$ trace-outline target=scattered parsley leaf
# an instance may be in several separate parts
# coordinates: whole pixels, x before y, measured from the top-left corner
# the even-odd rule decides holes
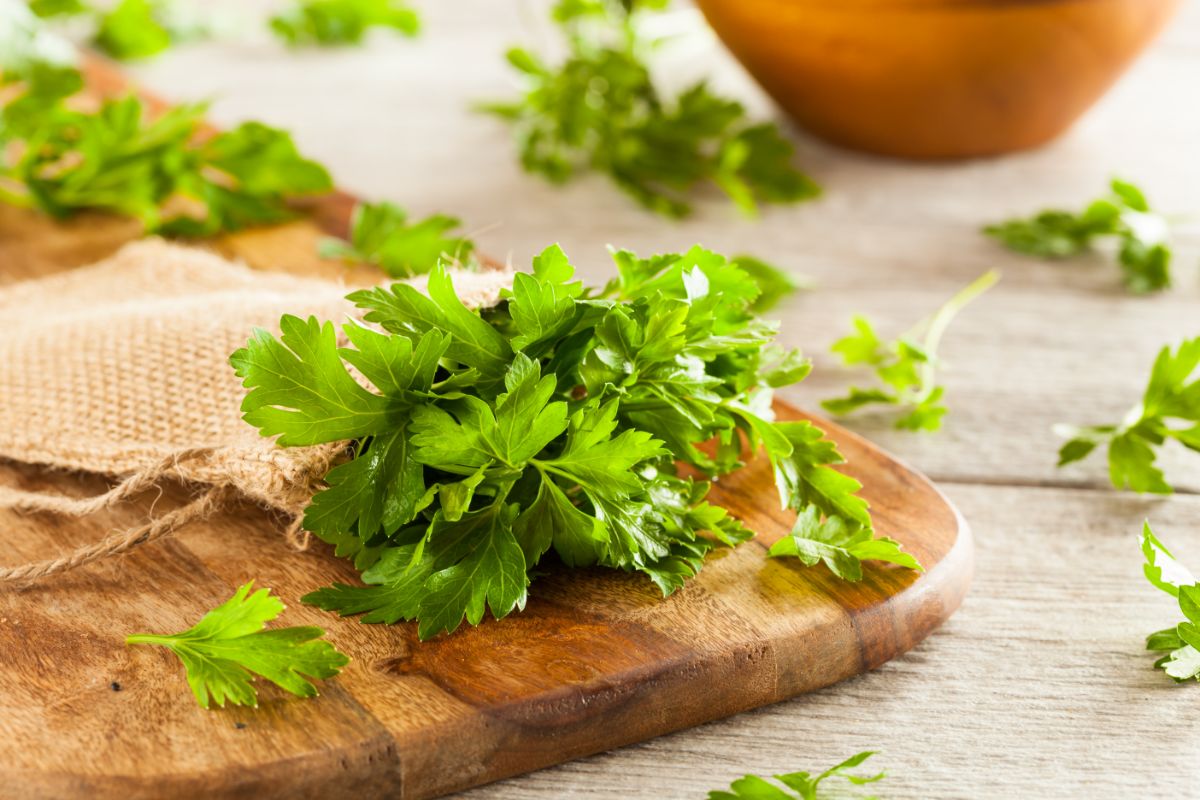
[[[289,692],[302,697],[314,697],[319,693],[309,678],[329,678],[337,674],[350,660],[326,641],[317,641],[325,632],[318,627],[293,627],[264,630],[266,623],[276,618],[284,608],[283,603],[263,588],[251,594],[252,581],[241,586],[227,602],[209,612],[192,628],[174,635],[136,634],[126,637],[127,644],[151,644],[167,647],[180,659],[186,669],[188,682],[199,704],[206,709],[213,702],[222,707],[226,704],[258,706],[257,693],[252,683],[252,675],[261,676]]]
[[[99,16],[94,42],[102,51],[120,60],[129,60],[149,57],[165,51],[172,45],[172,32],[160,21],[156,13],[158,4],[150,0],[122,0],[112,10]]]
[[[1131,410],[1120,424],[1080,427],[1065,425],[1056,426],[1056,432],[1070,439],[1060,448],[1058,467],[1084,459],[1099,446],[1106,445],[1111,483],[1118,489],[1128,488],[1139,493],[1171,494],[1173,490],[1156,464],[1156,448],[1173,439],[1189,449],[1200,453],[1200,337],[1183,341],[1173,352],[1169,346],[1161,350],[1153,366],[1148,384],[1141,402]]]
[[[911,554],[902,551],[898,543],[888,537],[872,538],[869,530],[848,525],[842,517],[832,516],[822,520],[816,506],[812,505],[800,513],[792,532],[772,545],[768,553],[772,557],[793,556],[809,566],[822,562],[838,577],[851,581],[859,581],[862,577],[862,561],[870,559],[889,562],[911,569],[921,571],[921,566]]]
[[[1118,260],[1125,284],[1131,292],[1145,293],[1167,289],[1170,285],[1170,264],[1172,253],[1168,240],[1169,226],[1165,218],[1152,212],[1142,191],[1133,184],[1114,178],[1110,184],[1111,194],[1094,201],[1081,213],[1050,209],[1028,219],[1015,219],[985,227],[983,232],[995,238],[1014,251],[1051,259],[1067,258],[1088,251],[1097,238],[1116,237],[1118,244]]]
[[[945,330],[960,310],[998,281],[999,274],[990,270],[959,292],[930,317],[922,321],[910,332],[891,342],[881,342],[867,318],[859,316],[853,319],[855,332],[835,342],[831,349],[841,356],[846,366],[865,365],[872,367],[883,385],[879,388],[865,389],[852,386],[846,396],[822,401],[822,407],[833,414],[842,415],[872,404],[894,405],[908,410],[893,423],[897,429],[916,431],[937,431],[947,410],[943,402],[944,388],[936,382],[938,363],[937,350]],[[920,342],[914,338],[924,335]]]
[[[0,199],[13,204],[40,209],[60,219],[86,209],[138,217],[149,232],[198,237],[291,218],[288,198],[328,191],[332,185],[326,169],[300,155],[287,132],[252,121],[205,139],[199,132],[204,105],[179,106],[150,119],[143,103],[135,97],[105,100],[96,111],[79,111],[67,102],[82,84],[75,71],[62,68],[31,69],[20,82],[23,90],[0,113],[0,139],[6,146],[0,158]]]
[[[790,203],[818,196],[819,187],[793,165],[794,147],[774,123],[750,124],[742,104],[714,95],[703,81],[669,101],[655,85],[645,59],[653,45],[640,30],[638,19],[641,9],[664,5],[660,3],[620,3],[607,0],[559,0],[552,14],[566,41],[569,54],[564,62],[553,67],[526,50],[513,48],[507,59],[529,87],[516,102],[487,104],[481,108],[512,124],[524,169],[560,184],[590,169],[604,173],[647,209],[676,218],[690,214],[689,194],[700,184],[716,184],[747,214],[754,214],[759,202]]]
[[[773,422],[771,388],[797,382],[809,372],[804,357],[774,345],[775,326],[754,315],[760,285],[734,262],[702,248],[645,259],[617,250],[618,277],[601,291],[584,289],[562,249],[553,245],[540,254],[494,307],[474,311],[463,306],[443,265],[432,268],[426,294],[405,283],[351,294],[368,324],[346,323],[341,347],[332,324],[285,316],[279,339],[260,330],[230,361],[249,389],[243,405],[246,420],[285,446],[352,440],[351,459],[335,467],[305,513],[305,527],[360,567],[365,586],[338,585],[312,593],[303,601],[374,623],[416,619],[422,639],[523,608],[532,576],[549,553],[568,566],[597,566],[641,572],[667,596],[699,571],[708,552],[753,536],[739,522],[705,500],[709,483],[681,475],[679,464],[709,480],[739,468],[748,451],[765,450],[775,470],[782,503],[839,532],[824,542],[856,559],[880,559],[917,566],[889,540],[873,539],[870,516],[857,481],[831,468],[843,459],[820,429],[808,422]],[[861,567],[830,558],[838,573],[851,580],[861,578]]]
[[[824,798],[847,797],[845,788],[827,795],[820,785],[830,778],[843,778],[856,788],[880,781],[886,776],[885,772],[867,776],[850,774],[847,771],[862,764],[875,753],[869,750],[858,754],[816,776],[806,772],[795,772],[773,776],[784,788],[766,779],[753,775],[747,775],[733,782],[729,790],[715,790],[708,793],[708,800],[820,800]],[[871,797],[856,795],[863,800],[872,800]]]
[[[29,0],[28,7],[38,18],[50,18],[58,16],[73,16],[87,12],[90,8],[89,4],[83,0]]]
[[[390,28],[407,37],[417,36],[420,29],[420,19],[417,13],[401,0],[292,0],[292,5],[270,19],[271,30],[290,46],[314,45],[325,46],[355,45],[361,43],[370,29],[376,27]]]
[[[131,60],[147,58],[159,54],[179,42],[208,36],[208,31],[203,26],[187,23],[177,11],[176,4],[170,0],[119,0],[114,4],[103,4],[99,6],[84,0],[34,0],[29,7],[41,18],[87,17],[94,28],[91,39],[93,45],[109,56],[121,60]]]
[[[62,99],[78,92],[83,86],[82,76],[74,64],[76,54],[74,48],[64,40],[46,31],[26,8],[16,4],[0,5],[0,87],[8,99],[0,108],[0,200],[12,203],[20,202],[20,196],[11,185],[4,153],[11,147],[17,146]]]
[[[359,204],[352,215],[350,241],[333,238],[323,239],[319,245],[320,256],[377,266],[391,277],[404,278],[427,273],[439,263],[451,263],[472,268],[478,265],[474,257],[474,242],[463,235],[450,233],[461,225],[457,218],[436,214],[416,222],[410,222],[406,212],[397,205],[388,202]]]
[[[742,254],[734,257],[730,260],[749,276],[759,286],[759,294],[751,308],[756,313],[766,313],[779,304],[782,300],[798,290],[808,288],[809,284],[795,275],[756,257]]]
[[[1147,650],[1167,653],[1154,664],[1179,683],[1193,678],[1200,681],[1200,582],[1177,561],[1154,534],[1147,521],[1138,541],[1145,559],[1143,570],[1148,581],[1157,588],[1176,598],[1186,620],[1173,627],[1151,634],[1147,639]]]

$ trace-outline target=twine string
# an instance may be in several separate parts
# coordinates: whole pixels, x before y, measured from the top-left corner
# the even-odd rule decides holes
[[[82,546],[64,555],[0,569],[0,584],[32,581],[63,573],[84,565],[119,555],[142,545],[170,536],[184,527],[226,509],[237,495],[270,500],[270,505],[288,514],[292,519],[283,532],[287,544],[295,550],[306,550],[311,536],[303,528],[303,502],[295,503],[294,497],[310,497],[343,445],[307,449],[302,459],[293,450],[285,468],[263,469],[264,465],[276,464],[275,458],[257,462],[257,468],[249,468],[242,453],[226,454],[229,469],[222,469],[224,480],[210,481],[199,495],[179,508],[128,529],[113,532],[98,542]],[[197,463],[204,462],[210,475],[214,464],[223,464],[222,453],[212,448],[194,448],[178,452],[126,477],[106,492],[91,497],[77,498],[51,492],[32,491],[0,486],[0,509],[11,509],[24,513],[48,513],[80,518],[116,507],[159,485],[162,481],[186,479]]]

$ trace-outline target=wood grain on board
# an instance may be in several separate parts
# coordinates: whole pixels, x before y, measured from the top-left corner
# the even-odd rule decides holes
[[[964,521],[933,485],[871,444],[838,426],[822,422],[848,459],[846,471],[863,481],[880,534],[897,538],[927,566],[925,574],[874,564],[860,584],[842,582],[823,569],[765,557],[766,548],[789,530],[793,515],[780,510],[768,464],[761,458],[715,486],[710,497],[760,533],[756,541],[713,555],[699,577],[667,601],[642,577],[606,570],[552,571],[535,582],[525,612],[419,644],[412,624],[369,626],[300,605],[298,597],[318,586],[355,579],[353,568],[321,544],[299,554],[283,545],[280,520],[248,503],[127,555],[33,585],[0,589],[0,794],[25,798],[276,797],[323,797],[365,792],[408,798],[428,798],[644,739],[794,696],[876,667],[920,642],[959,606],[971,578],[972,546]],[[251,578],[277,592],[289,606],[281,624],[318,624],[353,661],[338,678],[321,683],[321,697],[303,701],[264,685],[259,709],[200,710],[188,692],[179,663],[167,650],[123,645],[126,633],[180,631]],[[57,225],[26,211],[0,207],[0,273],[5,282],[69,269],[105,257],[138,231],[125,221],[91,214]],[[78,546],[187,500],[186,488],[168,485],[126,508],[80,520],[0,511],[5,564],[17,564]],[[315,273],[345,269],[315,258],[315,240],[328,231],[344,232],[350,199],[335,195],[314,204],[312,216],[285,226],[224,237],[212,246],[257,267]],[[87,494],[103,491],[107,480],[0,463],[0,481],[23,488]],[[781,404],[783,418],[806,417]],[[112,78],[101,69],[92,80]]]

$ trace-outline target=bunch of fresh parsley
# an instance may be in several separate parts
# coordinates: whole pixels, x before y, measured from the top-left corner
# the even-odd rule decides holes
[[[1136,492],[1170,494],[1173,490],[1156,464],[1156,449],[1171,439],[1191,450],[1200,452],[1200,336],[1182,342],[1173,353],[1169,346],[1162,349],[1154,363],[1148,384],[1140,403],[1131,409],[1123,421],[1117,424],[1081,427],[1060,425],[1055,430],[1070,439],[1060,449],[1058,466],[1085,459],[1098,445],[1106,444],[1111,482],[1118,489],[1129,488]]]
[[[860,765],[876,753],[868,751],[858,754],[835,766],[815,776],[807,772],[795,772],[773,776],[784,788],[756,775],[747,775],[733,782],[729,790],[715,790],[708,793],[708,800],[818,800],[822,798],[847,797],[844,793],[827,793],[820,787],[827,779],[838,777],[843,778],[855,788],[881,781],[887,774],[861,775],[850,774],[846,771]],[[873,800],[863,796],[861,800]]]
[[[293,0],[292,5],[270,19],[270,28],[278,37],[291,46],[306,45],[335,46],[360,44],[371,28],[384,26],[409,37],[417,36],[420,29],[420,19],[417,13],[401,0]]]
[[[211,701],[222,707],[228,702],[235,705],[257,706],[258,698],[252,682],[252,675],[259,675],[293,694],[303,697],[317,696],[317,689],[305,676],[324,679],[336,675],[350,660],[327,642],[317,641],[325,632],[318,627],[294,627],[263,630],[266,623],[276,618],[285,607],[264,588],[251,594],[251,582],[240,587],[227,602],[209,612],[189,630],[173,635],[136,634],[126,637],[127,644],[148,644],[168,647],[185,666],[188,682],[199,704],[208,709]]]
[[[1014,219],[986,227],[983,231],[1016,251],[1050,259],[1067,258],[1089,250],[1096,238],[1115,237],[1119,243],[1118,259],[1126,286],[1133,292],[1144,293],[1162,290],[1170,286],[1170,264],[1172,252],[1168,241],[1169,227],[1166,218],[1152,212],[1142,191],[1136,185],[1114,178],[1110,184],[1111,194],[1094,201],[1081,213],[1059,210],[1046,210],[1029,219]]]
[[[640,7],[665,3],[619,3],[612,0],[559,0],[552,14],[565,37],[569,52],[565,62],[552,67],[525,49],[509,50],[508,62],[521,73],[528,87],[520,101],[485,105],[483,109],[512,123],[524,168],[559,184],[588,169],[604,173],[647,208],[675,218],[690,214],[689,193],[700,184],[715,183],[747,213],[754,213],[758,202],[788,203],[815,197],[820,191],[814,182],[792,165],[793,147],[774,123],[750,124],[740,103],[714,95],[702,81],[671,100],[663,97],[653,80],[645,59],[652,44],[640,32],[637,20]]]
[[[1178,563],[1162,543],[1158,540],[1147,521],[1139,541],[1145,560],[1143,571],[1148,581],[1157,588],[1175,597],[1186,620],[1173,627],[1151,634],[1147,639],[1147,650],[1165,653],[1154,665],[1178,682],[1194,679],[1200,680],[1200,583],[1188,570]]]
[[[20,91],[0,112],[0,201],[42,210],[61,219],[85,209],[132,216],[142,221],[148,231],[170,235],[205,236],[253,225],[289,219],[288,198],[327,191],[333,186],[325,168],[299,154],[288,133],[253,121],[212,136],[201,135],[202,105],[180,106],[153,117],[138,98],[107,99],[94,111],[79,110],[66,101],[83,85],[75,69],[35,64],[23,72],[5,73],[5,80],[18,84]]]
[[[474,241],[462,234],[452,232],[462,224],[457,218],[436,214],[411,223],[405,210],[389,202],[359,204],[352,215],[350,241],[329,237],[320,242],[319,253],[323,257],[374,265],[391,277],[404,278],[427,273],[440,263],[450,263],[469,268],[476,268]]]
[[[794,534],[796,554],[813,563],[820,559],[848,578],[858,577],[862,557],[918,566],[893,540],[871,538],[872,522],[858,482],[830,467],[842,460],[833,442],[809,421],[772,422],[771,390],[800,381],[810,369],[804,357],[773,345],[775,328],[750,311],[760,292],[750,276],[722,256],[702,249],[643,259],[623,250],[614,254],[618,275],[601,293],[584,290],[562,250],[553,245],[535,259],[532,272],[516,274],[511,291],[494,307],[471,311],[458,300],[449,273],[440,266],[429,275],[427,295],[404,283],[350,295],[367,322],[344,324],[345,348],[333,324],[284,316],[280,339],[261,329],[230,361],[249,390],[243,404],[246,421],[286,447],[352,440],[352,459],[335,467],[305,513],[304,526],[362,568],[365,587],[339,585],[310,594],[304,601],[372,622],[418,619],[421,639],[481,621],[488,608],[497,619],[523,607],[535,568],[551,550],[568,567],[597,565],[646,574],[667,596],[701,568],[706,552],[753,536],[739,522],[705,500],[709,479],[739,468],[746,453],[763,449],[773,464],[783,504],[804,513]]]
[[[93,25],[92,44],[105,53],[117,59],[126,60],[146,58],[161,53],[180,41],[197,38],[207,34],[201,26],[186,23],[170,0],[119,0],[115,4],[98,6],[86,0],[30,0],[30,9],[41,18],[70,17],[86,17]]]
[[[932,315],[906,334],[891,342],[881,342],[869,321],[860,315],[853,319],[855,332],[835,342],[830,349],[840,355],[846,365],[866,365],[872,367],[883,386],[871,389],[851,387],[846,396],[822,401],[822,407],[834,414],[846,414],[872,404],[894,405],[908,410],[893,423],[897,429],[937,431],[947,410],[943,402],[944,389],[936,380],[938,347],[946,329],[960,310],[998,281],[998,273],[989,270],[954,296]]]

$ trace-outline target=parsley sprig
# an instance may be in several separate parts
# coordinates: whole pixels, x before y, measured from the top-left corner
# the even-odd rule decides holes
[[[21,91],[0,112],[0,201],[38,209],[61,219],[87,209],[137,217],[149,231],[168,235],[205,236],[290,218],[289,198],[328,191],[333,185],[324,167],[300,155],[287,132],[256,122],[247,122],[231,130],[207,137],[200,133],[204,105],[179,106],[153,117],[136,96],[105,100],[95,111],[79,110],[66,101],[83,85],[75,69],[35,64],[23,71],[5,72],[5,80],[17,84]]]
[[[955,295],[933,314],[904,335],[890,342],[881,341],[866,317],[856,316],[853,321],[855,332],[835,342],[830,349],[841,356],[846,366],[865,365],[873,367],[882,387],[867,389],[852,386],[847,395],[822,401],[821,406],[833,414],[843,415],[873,404],[894,405],[907,411],[893,423],[897,429],[916,431],[937,431],[947,410],[943,401],[944,387],[937,382],[938,359],[937,351],[944,333],[958,312],[999,280],[998,272],[989,270]]]
[[[1147,387],[1140,402],[1130,410],[1123,421],[1117,424],[1080,427],[1068,425],[1056,425],[1056,432],[1070,439],[1060,448],[1058,467],[1086,458],[1099,445],[1106,445],[1111,483],[1118,489],[1127,488],[1140,493],[1170,494],[1174,490],[1156,464],[1157,449],[1171,439],[1191,450],[1200,452],[1200,337],[1183,341],[1173,352],[1169,346],[1162,349],[1155,360]]]
[[[820,785],[831,778],[843,778],[853,787],[860,787],[875,783],[886,777],[886,773],[881,772],[873,775],[857,775],[846,772],[860,765],[876,753],[872,751],[866,751],[857,754],[837,765],[815,776],[808,772],[798,772],[774,775],[774,779],[784,788],[764,778],[754,775],[747,775],[733,782],[729,790],[715,790],[708,793],[708,800],[821,800],[821,798],[848,797],[843,791],[827,795]],[[855,795],[865,800],[873,800],[867,796]]]
[[[506,56],[528,87],[516,102],[488,104],[482,108],[512,124],[524,169],[561,184],[591,169],[604,173],[642,205],[666,216],[682,217],[692,212],[688,197],[699,184],[716,184],[745,212],[753,215],[759,202],[788,203],[813,198],[820,192],[816,184],[793,165],[793,146],[774,123],[750,124],[741,103],[714,95],[704,82],[697,83],[672,100],[662,96],[645,61],[654,44],[642,32],[638,22],[642,9],[666,3],[620,3],[609,0],[559,0],[552,14],[569,48],[565,62],[552,66],[527,50],[513,47]]]
[[[304,601],[375,623],[417,618],[420,638],[480,622],[488,609],[496,619],[524,607],[531,578],[549,551],[569,567],[597,565],[645,574],[667,596],[699,570],[708,551],[744,541],[753,535],[723,509],[705,502],[707,480],[739,468],[747,451],[764,450],[773,464],[783,504],[831,520],[868,540],[873,526],[858,482],[830,467],[842,460],[834,444],[810,421],[772,421],[771,390],[803,379],[810,366],[800,354],[773,345],[775,329],[750,311],[760,292],[751,277],[722,256],[700,249],[643,259],[623,250],[613,253],[619,275],[602,292],[586,291],[562,250],[552,245],[534,260],[532,273],[520,273],[499,306],[467,310],[442,265],[429,274],[427,295],[405,284],[353,293],[350,297],[365,313],[365,324],[345,323],[343,348],[333,324],[284,316],[279,338],[260,330],[230,361],[249,389],[243,405],[246,420],[284,447],[353,440],[352,458],[332,470],[305,514],[304,526],[361,568],[366,586],[337,585],[308,595]],[[848,549],[845,559],[894,556],[884,539],[873,552]],[[351,377],[352,366],[371,386]]]
[[[355,45],[361,43],[371,28],[388,28],[408,37],[416,36],[420,30],[420,19],[416,11],[401,0],[292,0],[292,4],[270,19],[271,30],[282,40],[292,46],[310,45],[329,46]]]
[[[1200,582],[1185,568],[1179,564],[1154,534],[1147,521],[1139,541],[1145,560],[1143,571],[1148,581],[1157,588],[1176,598],[1186,621],[1152,634],[1147,639],[1147,650],[1166,653],[1154,664],[1179,683],[1193,678],[1200,681]]]
[[[41,18],[71,17],[88,19],[92,27],[91,41],[94,46],[111,57],[122,60],[143,59],[159,54],[179,42],[203,37],[208,34],[204,27],[187,21],[172,0],[119,0],[115,3],[98,5],[86,0],[34,0],[28,5]]]
[[[474,257],[475,245],[471,239],[460,233],[452,233],[462,223],[456,218],[438,213],[412,223],[403,208],[388,202],[359,204],[352,215],[350,241],[329,237],[320,241],[319,250],[321,256],[377,266],[391,277],[404,278],[427,273],[440,262],[472,268],[478,265]]]
[[[1096,240],[1105,237],[1115,237],[1118,243],[1118,259],[1125,285],[1134,293],[1145,293],[1167,289],[1171,284],[1170,265],[1172,253],[1168,239],[1170,227],[1166,218],[1152,212],[1143,192],[1134,184],[1114,178],[1110,184],[1110,194],[1094,201],[1080,213],[1056,209],[1044,211],[1029,219],[1015,219],[985,227],[984,232],[1016,251],[1050,259],[1063,259],[1088,251]]]
[[[148,644],[168,647],[185,666],[188,682],[199,704],[206,709],[213,703],[224,708],[225,704],[257,706],[258,700],[252,681],[252,675],[261,676],[291,693],[303,697],[314,697],[319,692],[308,677],[323,679],[336,675],[350,660],[327,642],[318,640],[325,632],[318,627],[293,627],[264,630],[266,623],[276,618],[284,609],[283,603],[263,588],[252,593],[253,581],[241,586],[228,601],[209,612],[193,627],[180,633],[168,635],[136,634],[126,637],[127,644]]]

